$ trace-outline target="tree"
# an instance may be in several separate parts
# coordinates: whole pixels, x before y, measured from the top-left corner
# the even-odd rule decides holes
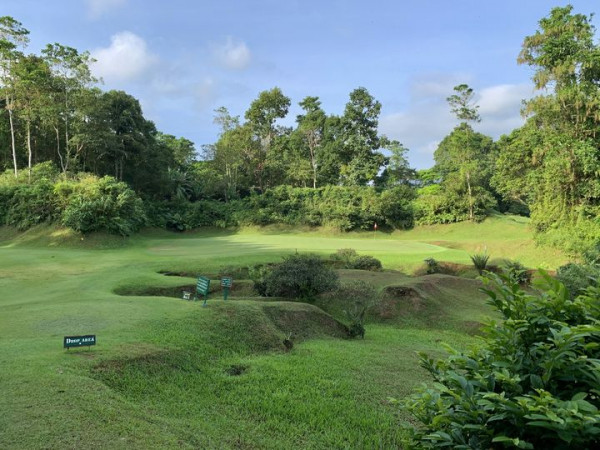
[[[447,136],[440,143],[434,154],[436,165],[436,172],[440,174],[442,178],[441,184],[447,197],[455,199],[451,202],[457,208],[462,209],[464,205],[467,220],[474,220],[484,215],[486,210],[495,203],[491,194],[488,190],[491,166],[490,157],[493,146],[492,139],[480,133],[476,133],[467,123],[463,122],[459,125]],[[456,217],[462,217],[462,211],[456,211]]]
[[[303,141],[308,149],[309,160],[312,171],[312,180],[313,188],[317,188],[317,175],[319,155],[323,138],[326,119],[325,113],[321,108],[321,103],[318,97],[312,97],[308,96],[299,103],[305,113],[302,115],[297,116],[298,130],[302,137]]]
[[[591,23],[591,18],[581,14],[573,14],[573,6],[552,8],[549,15],[539,20],[539,29],[532,35],[525,38],[518,62],[533,67],[533,80],[537,89],[543,89],[544,93],[528,101],[525,106],[525,113],[529,118],[525,127],[505,148],[500,161],[506,175],[503,186],[519,184],[518,178],[523,176],[522,165],[528,169],[526,179],[530,180],[532,222],[539,233],[568,228],[569,242],[579,239],[583,241],[600,238],[600,228],[594,220],[600,213],[600,154],[597,150],[600,146],[600,47],[594,43],[595,29]],[[524,165],[520,158],[510,160],[505,154],[516,146],[529,145],[529,157]]]
[[[284,96],[280,88],[276,87],[268,91],[264,91],[260,93],[257,99],[253,101],[245,114],[248,124],[259,141],[261,151],[257,154],[256,175],[256,179],[259,188],[262,192],[266,186],[264,177],[265,173],[267,156],[271,148],[272,142],[276,135],[275,121],[279,118],[284,118],[287,114],[291,102],[289,98]]]
[[[91,74],[89,66],[93,61],[88,52],[80,53],[74,48],[55,43],[49,44],[41,51],[54,74],[56,82],[55,109],[55,121],[53,126],[55,130],[57,150],[63,172],[67,171],[71,160],[70,123],[75,113],[75,97],[85,88],[96,80]],[[62,122],[64,129],[64,146],[65,150],[64,157],[60,150],[60,143],[59,122]]]
[[[376,181],[376,185],[382,187],[391,187],[401,185],[407,185],[412,180],[416,179],[416,173],[414,169],[410,168],[406,155],[409,150],[396,140],[390,140],[384,136],[381,139],[381,146],[390,152],[390,156],[386,157],[384,163],[384,169]]]
[[[31,177],[32,161],[33,156],[32,145],[32,124],[40,118],[40,112],[48,100],[48,93],[52,78],[49,68],[43,59],[34,55],[30,55],[25,57],[21,57],[13,66],[15,103],[22,118],[24,119],[26,127],[26,142],[28,158],[28,172],[29,180]]]
[[[258,141],[254,139],[254,133],[250,123],[240,125],[239,116],[231,116],[227,108],[221,107],[215,111],[216,115],[214,119],[215,123],[221,126],[221,131],[218,141],[211,149],[211,155],[205,155],[205,159],[212,160],[215,167],[222,177],[223,198],[228,201],[238,196],[241,188],[249,188],[250,179],[259,171],[258,166],[262,160],[261,155],[262,150]]]
[[[461,127],[465,134],[465,142],[459,142],[455,139],[453,143],[455,147],[448,153],[463,161],[460,165],[461,178],[466,182],[469,208],[469,220],[474,220],[474,206],[475,202],[471,179],[477,169],[476,158],[477,160],[477,151],[471,142],[473,130],[468,124],[468,122],[480,122],[480,117],[477,110],[479,106],[474,104],[473,98],[474,94],[473,90],[467,84],[463,84],[453,87],[456,93],[447,98],[449,104],[452,112],[458,119],[463,121]]]
[[[384,160],[384,156],[377,151],[380,147],[380,139],[377,133],[378,119],[382,105],[370,95],[366,88],[360,87],[350,93],[350,99],[346,106],[342,119],[343,127],[343,148],[341,173],[344,184],[349,185],[363,185],[370,181],[374,180]]]
[[[20,22],[9,16],[2,16],[0,19],[0,82],[2,89],[5,103],[4,107],[8,112],[10,128],[11,144],[15,178],[18,174],[18,169],[15,137],[14,114],[14,79],[13,66],[21,55],[18,47],[25,47],[29,41],[29,31],[23,27]]]

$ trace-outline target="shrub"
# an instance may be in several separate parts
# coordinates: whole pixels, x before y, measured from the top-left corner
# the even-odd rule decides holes
[[[348,305],[344,312],[349,321],[349,333],[350,337],[360,337],[364,339],[365,331],[364,323],[367,312],[375,303],[378,296],[376,288],[370,283],[360,280],[352,280],[341,285],[334,295]]]
[[[366,255],[362,255],[357,258],[353,263],[352,267],[353,269],[374,271],[381,270],[382,266],[381,262],[377,259],[371,256]]]
[[[377,259],[371,256],[365,255],[360,255],[353,249],[347,248],[345,249],[340,249],[335,253],[330,256],[330,260],[333,261],[334,265],[339,268],[349,269],[368,270],[374,271],[381,270],[382,266],[381,262]]]
[[[267,284],[266,279],[273,269],[273,265],[261,264],[256,265],[248,267],[248,274],[249,278],[253,281],[254,288],[257,293],[262,296],[267,296]]]
[[[474,266],[477,270],[480,276],[481,275],[482,275],[484,270],[486,269],[489,258],[489,257],[490,256],[485,253],[479,253],[470,256]]]
[[[585,264],[569,263],[562,266],[557,269],[557,279],[564,284],[573,297],[581,293],[590,286],[597,284],[600,279],[600,267],[595,265]]]
[[[318,294],[336,289],[339,283],[337,273],[326,266],[323,260],[315,255],[305,255],[297,254],[284,258],[283,262],[270,267],[264,266],[260,270],[261,281],[259,278],[259,288],[264,290],[264,295],[311,300]]]
[[[512,261],[508,260],[503,263],[503,269],[512,281],[513,280],[520,284],[527,284],[531,282],[531,274],[527,270],[527,268],[518,261]]]
[[[433,258],[428,258],[424,260],[424,261],[426,265],[426,273],[428,274],[432,274],[439,273],[440,271],[440,266],[438,262]]]
[[[345,248],[343,249],[339,249],[334,253],[330,255],[330,259],[335,262],[340,263],[336,265],[342,268],[350,269],[353,263],[353,261],[357,259],[359,255],[354,249],[350,248]]]
[[[50,180],[43,178],[28,184],[20,184],[12,186],[5,186],[0,188],[3,192],[1,195],[4,205],[4,223],[15,227],[20,230],[24,230],[41,223],[55,221],[59,215],[59,211],[53,193],[53,185]]]
[[[485,281],[490,304],[502,314],[504,322],[487,324],[482,346],[463,352],[451,350],[449,359],[436,361],[421,354],[421,364],[435,380],[434,388],[423,388],[405,403],[422,426],[409,429],[408,448],[465,448],[484,449],[504,447],[533,448],[598,448],[600,444],[600,398],[598,391],[600,380],[600,288],[590,287],[585,293],[572,300],[563,284],[541,271],[540,293],[528,294],[507,276],[488,274]]]
[[[145,224],[146,218],[141,199],[124,183],[107,176],[99,179],[91,176],[74,186],[74,192],[68,198],[68,202],[62,214],[62,220],[63,224],[77,231],[85,233],[96,231],[106,231],[113,234],[128,235],[139,230]]]

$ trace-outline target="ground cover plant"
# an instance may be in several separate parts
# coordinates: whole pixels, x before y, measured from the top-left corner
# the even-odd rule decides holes
[[[149,230],[130,238],[101,235],[81,235],[65,229],[37,227],[25,232],[0,227],[0,363],[0,406],[5,413],[0,418],[0,448],[93,446],[143,448],[151,447],[250,447],[275,448],[298,444],[307,448],[372,447],[398,447],[403,435],[398,423],[408,418],[387,397],[403,398],[424,379],[415,350],[440,355],[440,340],[462,348],[474,340],[481,318],[491,313],[476,281],[444,275],[409,276],[432,253],[441,261],[468,263],[472,245],[503,246],[522,260],[558,265],[563,258],[533,246],[526,225],[503,218],[481,223],[476,234],[485,242],[472,243],[473,231],[450,227],[442,236],[449,244],[422,242],[432,235],[419,228],[399,235],[344,234],[272,228],[237,231],[211,230],[183,235]],[[313,305],[276,299],[261,301],[238,279],[248,277],[246,267],[282,261],[282,256],[314,252],[325,258],[343,248],[354,248],[359,254],[373,255],[382,261],[384,271],[338,269],[341,283],[359,279],[374,286],[381,300],[364,315],[365,339],[347,340],[345,326],[350,325],[347,302],[318,296]],[[229,300],[224,302],[218,290],[210,295],[207,309],[177,297],[180,286],[194,286],[195,274],[208,274],[216,287],[219,275],[234,274],[234,287]],[[99,344],[90,350],[64,352],[61,346],[63,335],[96,333]],[[517,227],[520,244],[508,241],[501,232],[508,227]],[[293,349],[287,353],[284,341],[292,333]]]

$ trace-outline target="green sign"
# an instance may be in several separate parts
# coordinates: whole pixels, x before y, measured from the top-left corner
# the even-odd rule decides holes
[[[82,336],[64,336],[63,346],[68,349],[71,348],[76,347],[89,346],[96,345],[96,335],[84,335]]]
[[[199,295],[203,295],[204,297],[204,301],[203,306],[206,306],[207,298],[209,291],[210,283],[210,279],[206,277],[202,276],[200,276],[197,281],[196,290]]]
[[[232,286],[232,278],[230,277],[223,277],[221,280],[221,285],[223,289],[223,292],[224,300],[227,300],[228,296],[229,290]]]

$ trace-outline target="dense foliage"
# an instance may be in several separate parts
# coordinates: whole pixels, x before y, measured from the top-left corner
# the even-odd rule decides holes
[[[49,163],[67,179],[81,178],[80,173],[113,177],[116,182],[125,182],[140,197],[152,225],[180,231],[209,226],[265,225],[274,223],[334,227],[341,230],[371,230],[375,222],[384,229],[408,228],[415,224],[431,224],[482,220],[493,210],[530,215],[539,240],[580,253],[600,239],[600,48],[594,41],[595,30],[588,15],[574,14],[571,6],[553,8],[548,16],[540,20],[538,32],[525,38],[518,61],[533,68],[533,81],[542,94],[525,103],[526,124],[495,142],[475,129],[480,119],[475,90],[465,84],[458,85],[446,100],[458,123],[440,143],[434,153],[435,167],[417,172],[409,167],[406,148],[399,142],[377,133],[382,106],[364,86],[351,91],[341,115],[326,113],[318,96],[307,96],[298,103],[301,111],[292,127],[278,123],[288,115],[292,102],[278,87],[260,92],[241,116],[233,115],[224,107],[216,109],[214,121],[220,131],[215,143],[203,146],[202,161],[190,140],[161,133],[143,114],[139,101],[123,91],[101,91],[90,70],[90,54],[59,44],[49,44],[38,54],[26,54],[29,31],[13,17],[0,17],[0,170],[11,171],[18,183],[0,193],[2,222],[24,229],[45,221],[61,222],[82,231],[104,229],[119,233],[131,233],[143,223],[90,223],[105,208],[133,209],[124,215],[142,217],[139,202],[120,197],[113,206],[99,204],[92,190],[77,193],[65,217],[63,211],[66,206],[49,184],[45,185],[34,175],[36,164]]]
[[[126,183],[117,181],[112,177],[106,176],[101,178],[88,174],[75,175],[68,178],[55,172],[51,165],[43,164],[32,168],[31,176],[21,180],[9,174],[0,175],[0,224],[10,225],[20,229],[26,229],[41,223],[60,223],[80,232],[102,231],[123,235],[128,235],[137,231],[147,223],[143,202]]]
[[[455,448],[486,449],[498,446],[521,448],[597,448],[600,444],[600,325],[600,289],[592,288],[572,299],[563,285],[543,272],[542,292],[530,294],[521,289],[517,282],[508,278],[489,274],[487,291],[491,303],[504,319],[502,323],[490,323],[485,332],[483,345],[465,352],[453,351],[449,359],[436,361],[422,354],[422,364],[435,380],[434,387],[424,389],[408,401],[408,407],[422,425],[412,429],[410,446],[417,448]]]
[[[339,282],[339,278],[336,272],[327,266],[324,260],[316,255],[295,254],[287,257],[281,263],[254,267],[249,275],[254,279],[255,288],[261,295],[299,299],[309,301],[314,299],[316,295],[337,289]]]

